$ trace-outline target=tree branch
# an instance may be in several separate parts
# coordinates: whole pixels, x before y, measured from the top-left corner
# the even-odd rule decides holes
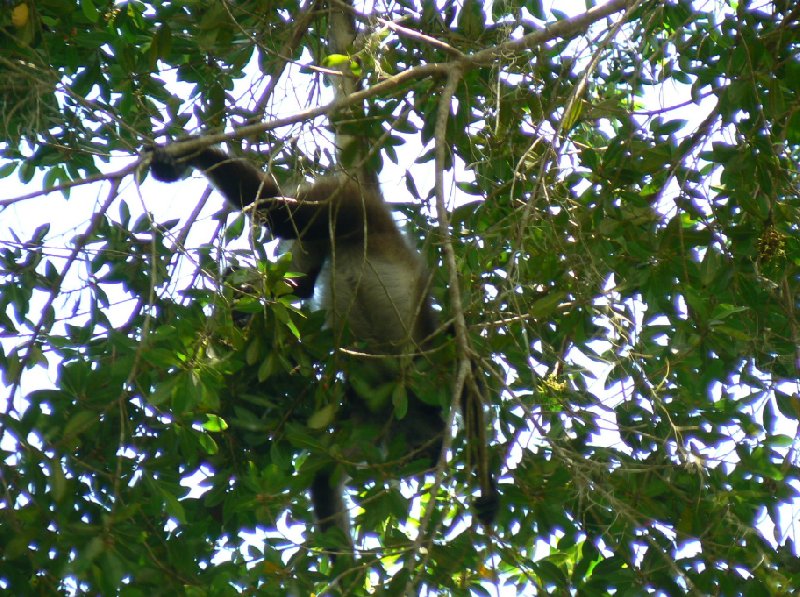
[[[230,139],[254,136],[266,131],[328,115],[352,105],[359,104],[372,97],[389,94],[411,81],[434,76],[447,75],[454,69],[464,72],[470,69],[486,65],[496,60],[507,59],[510,53],[518,53],[543,44],[553,39],[572,37],[585,30],[594,23],[634,4],[634,0],[612,0],[606,4],[592,9],[575,17],[554,23],[517,40],[509,41],[470,55],[463,55],[449,62],[424,64],[407,70],[390,77],[366,89],[352,93],[346,97],[338,98],[328,104],[301,111],[293,115],[263,123],[259,123],[238,127],[230,133],[207,135],[200,138],[177,142],[172,145],[181,153],[220,143]]]
[[[447,455],[452,444],[452,430],[466,379],[470,372],[470,364],[466,334],[466,327],[459,287],[458,271],[450,231],[449,219],[445,204],[444,191],[444,175],[447,145],[446,138],[446,129],[453,97],[464,71],[457,63],[450,70],[439,104],[434,133],[435,147],[435,198],[439,231],[442,238],[442,245],[449,278],[449,291],[456,336],[458,364],[456,381],[453,387],[450,409],[442,446],[442,452],[435,471],[434,482],[430,489],[431,495],[436,495],[443,481]],[[420,524],[420,528],[413,547],[414,554],[419,554],[423,542],[427,536],[429,544],[433,539],[427,531],[435,509],[433,500],[430,500]],[[414,595],[418,576],[410,576],[406,588],[406,594],[410,596]],[[406,563],[409,572],[413,571],[414,557],[410,557]],[[417,570],[421,573],[425,566],[420,566]]]

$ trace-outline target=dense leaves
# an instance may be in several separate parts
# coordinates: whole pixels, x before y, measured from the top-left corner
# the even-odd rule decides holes
[[[328,11],[322,2],[138,2],[14,0],[0,3],[0,210],[0,365],[6,401],[0,414],[0,587],[11,594],[196,595],[376,594],[792,595],[800,591],[800,568],[793,539],[800,507],[796,429],[800,420],[800,194],[800,10],[790,2],[614,2],[602,18],[569,3],[495,1],[490,14],[476,1],[355,5],[358,38],[349,55],[327,52]],[[367,163],[380,170],[384,190],[434,272],[431,289],[444,323],[459,314],[448,290],[447,245],[454,250],[469,351],[485,375],[493,418],[491,460],[499,472],[503,508],[493,529],[481,529],[468,510],[475,487],[462,425],[455,429],[449,460],[420,483],[399,481],[425,468],[398,444],[376,449],[378,430],[349,421],[343,371],[362,399],[392,404],[401,418],[409,391],[433,404],[450,405],[459,348],[444,334],[435,352],[406,366],[393,384],[378,383],[357,350],[338,351],[316,303],[300,304],[291,294],[289,263],[245,217],[220,210],[221,201],[188,179],[169,188],[147,181],[141,147],[188,133],[228,133],[229,148],[262,164],[281,182],[328,172],[337,158],[323,107],[333,97],[325,74],[344,65],[368,93],[358,118],[335,113],[339,131],[370,140]],[[360,560],[330,562],[322,549],[338,539],[314,534],[306,488],[322,466],[347,476]],[[450,208],[446,215],[434,208],[435,149],[444,144]],[[441,111],[446,75],[459,77],[450,110]]]

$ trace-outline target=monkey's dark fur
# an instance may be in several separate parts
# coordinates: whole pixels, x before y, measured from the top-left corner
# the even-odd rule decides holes
[[[284,197],[276,184],[247,160],[231,158],[220,149],[206,148],[179,155],[164,146],[151,149],[151,172],[156,179],[166,182],[178,181],[188,167],[202,171],[230,204],[245,211],[256,203],[254,216],[277,237],[292,240],[293,270],[306,275],[295,280],[295,294],[302,299],[312,297],[319,274],[325,270],[323,300],[329,323],[337,338],[346,330],[352,339],[374,354],[413,354],[428,346],[438,324],[427,293],[428,276],[417,252],[411,248],[393,220],[391,213],[376,187],[343,177],[317,180],[313,185],[299,188],[293,197]],[[407,415],[399,420],[389,411],[384,420],[392,419],[388,433],[403,435],[410,450],[417,450],[434,464],[439,456],[445,423],[440,409],[409,395]],[[330,471],[322,471],[313,479],[311,494],[316,519],[322,531],[335,524],[349,534],[349,522],[338,484],[333,482]],[[492,523],[498,506],[498,497],[491,475],[484,474],[481,483],[482,493],[475,505],[479,520],[485,524]],[[484,434],[474,431],[484,425],[482,409],[465,396],[463,403],[472,443]]]

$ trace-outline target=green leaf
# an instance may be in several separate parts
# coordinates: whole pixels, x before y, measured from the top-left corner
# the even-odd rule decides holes
[[[211,414],[207,414],[205,423],[203,425],[203,429],[209,432],[217,433],[224,431],[228,429],[228,425],[226,421],[222,418],[216,415]]]
[[[350,63],[351,59],[349,56],[341,54],[329,54],[323,59],[322,64],[323,66],[331,68],[339,67]]]
[[[154,391],[147,396],[148,403],[157,407],[161,407],[171,400],[173,394],[179,381],[177,377],[173,377],[156,385]]]
[[[552,291],[546,296],[536,301],[531,305],[530,312],[530,316],[539,319],[545,319],[551,315],[558,307],[559,304],[563,301],[566,296],[566,293],[561,291]]]
[[[91,428],[98,422],[98,412],[83,410],[76,413],[68,420],[63,429],[63,436],[66,438],[82,435]]]
[[[207,434],[202,433],[198,435],[198,441],[206,454],[210,456],[215,455],[219,453],[219,447],[212,437]]]
[[[307,423],[309,428],[314,429],[320,429],[327,428],[332,422],[334,418],[336,410],[336,406],[333,404],[328,404],[314,412],[309,418]]]
[[[170,517],[175,519],[178,523],[182,525],[186,524],[186,513],[182,505],[176,497],[166,490],[159,486],[161,490],[161,495],[164,501],[164,505],[167,513]]]
[[[226,229],[224,237],[226,242],[229,242],[242,236],[245,227],[246,219],[246,215],[242,212],[237,215]]]
[[[49,461],[50,481],[50,487],[55,503],[61,502],[64,499],[67,488],[67,481],[60,463],[54,460]]]
[[[84,15],[91,23],[95,23],[99,21],[100,15],[99,11],[94,4],[93,0],[80,0],[81,8]]]

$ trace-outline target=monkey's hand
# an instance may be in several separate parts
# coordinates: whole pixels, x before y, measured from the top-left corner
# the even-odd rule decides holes
[[[144,148],[145,153],[149,153],[151,157],[150,166],[150,170],[153,176],[158,180],[164,182],[174,182],[182,178],[187,168],[185,161],[180,160],[168,151],[166,146],[154,145]]]

